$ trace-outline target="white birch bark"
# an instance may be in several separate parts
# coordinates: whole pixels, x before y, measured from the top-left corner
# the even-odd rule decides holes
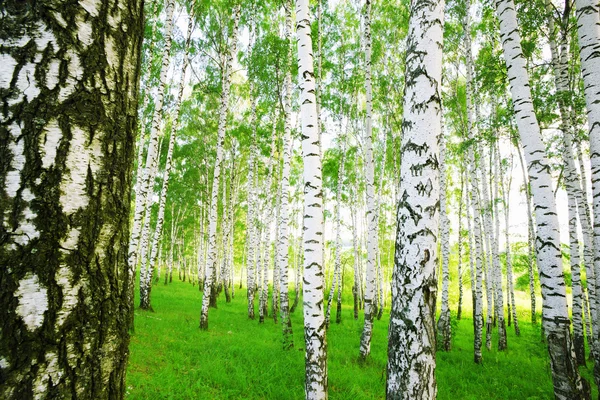
[[[305,357],[305,394],[307,399],[327,399],[327,347],[323,308],[323,289],[324,285],[323,272],[323,224],[323,194],[317,107],[315,95],[315,85],[313,63],[313,53],[311,33],[311,25],[308,0],[296,0],[296,23],[298,54],[298,73],[301,90],[301,123],[302,151],[304,163],[304,231],[303,235],[304,271],[303,297],[304,301],[304,325],[306,346]]]
[[[392,305],[388,339],[387,399],[435,399],[437,394],[437,386],[435,378],[435,310],[437,286],[436,271],[439,259],[437,245],[439,226],[439,143],[442,122],[441,93],[444,1],[430,1],[416,0],[411,3],[407,43],[404,104],[404,117],[402,133],[402,161],[400,177],[400,200],[398,204],[396,249],[395,262],[392,282]]]
[[[359,260],[360,254],[359,256],[358,237],[357,228],[356,207],[355,202],[357,197],[355,193],[357,189],[356,187],[352,189],[352,202],[351,206],[352,228],[352,235],[354,262],[354,282],[353,287],[354,309],[354,319],[357,320],[361,301],[361,291],[360,284],[361,280],[360,275]]]
[[[575,0],[582,77],[584,85],[584,93],[586,102],[590,155],[593,204],[593,237],[595,286],[593,298],[590,290],[590,310],[592,314],[592,328],[594,333],[596,352],[600,353],[600,346],[598,340],[600,329],[600,222],[600,201],[597,200],[600,196],[600,3],[596,0]],[[594,376],[597,384],[600,384],[600,366],[597,361],[594,370]],[[588,277],[588,289],[592,286]],[[597,360],[600,359],[600,354],[597,355]],[[595,303],[596,310],[592,309]],[[582,168],[582,174],[586,170]]]
[[[283,349],[286,350],[293,348],[293,344],[292,326],[290,317],[288,291],[289,251],[289,232],[288,228],[289,222],[289,183],[291,172],[291,154],[293,146],[293,141],[291,136],[292,90],[292,78],[291,74],[292,56],[292,37],[293,33],[292,29],[292,0],[285,1],[285,37],[288,47],[286,55],[289,67],[285,74],[284,124],[283,147],[283,164],[281,178],[281,196],[280,225],[278,237],[279,256],[278,263],[278,268],[280,272],[280,279],[279,283],[280,291],[280,303],[283,339]]]
[[[256,168],[257,148],[256,144],[257,140],[257,101],[256,99],[254,78],[251,76],[248,77],[251,108],[251,118],[252,134],[248,164],[248,178],[247,182],[248,200],[247,227],[247,256],[246,260],[247,278],[247,287],[248,319],[255,319],[255,310],[254,303],[256,288],[256,255],[258,230],[256,221],[257,209],[255,176],[257,173]],[[251,58],[255,40],[256,30],[256,24],[251,12],[251,17],[249,32],[249,44],[248,48],[249,58]]]
[[[140,274],[140,308],[145,309],[152,309],[150,298],[153,270],[158,253],[159,243],[162,233],[162,229],[164,221],[164,216],[170,173],[172,165],[173,150],[177,133],[180,128],[180,117],[181,103],[185,86],[185,77],[189,60],[189,51],[193,27],[193,16],[189,17],[185,51],[175,108],[173,113],[174,117],[169,142],[165,167],[163,174],[163,182],[159,202],[159,207],[156,225],[153,237],[150,255],[147,268],[144,275]],[[142,263],[145,263],[145,259],[142,255]]]
[[[580,377],[574,355],[572,339],[569,327],[570,323],[567,307],[566,291],[562,267],[562,257],[560,249],[560,237],[555,198],[552,189],[552,181],[537,119],[534,112],[525,57],[522,52],[521,41],[515,8],[512,0],[497,0],[496,5],[500,28],[501,37],[513,101],[516,121],[527,163],[536,214],[537,236],[537,257],[540,279],[544,301],[542,317],[551,363],[555,397],[561,399],[590,398],[589,385]]]
[[[500,218],[498,206],[499,165],[499,154],[495,152],[496,145],[491,142],[490,156],[493,161],[493,166],[494,172],[490,171],[493,198],[492,198],[494,230],[492,237],[492,245],[493,269],[495,284],[495,307],[498,330],[498,350],[501,351],[507,349],[507,342],[506,321],[504,317],[504,298],[502,280],[502,269],[500,261],[499,249],[500,233]],[[496,105],[492,104],[493,108]]]
[[[464,191],[464,171],[462,167],[460,167],[460,189],[458,203],[459,201],[458,210],[458,236],[457,245],[458,259],[457,263],[458,273],[457,275],[458,281],[459,296],[457,310],[457,320],[461,320],[462,314],[462,308],[464,292],[463,281],[462,275],[463,273],[462,265],[463,261],[462,255],[463,251],[463,211],[464,203],[463,199]]]
[[[138,257],[137,251],[142,229],[147,194],[151,187],[151,180],[154,176],[152,173],[152,164],[158,150],[158,145],[160,130],[162,123],[162,117],[164,98],[164,90],[170,62],[170,54],[172,38],[173,22],[174,0],[168,0],[166,7],[165,40],[162,58],[162,64],[160,72],[160,83],[157,90],[155,108],[145,165],[138,182],[139,188],[136,197],[133,222],[130,239],[129,248],[129,258],[130,274],[133,282],[137,265]]]
[[[366,282],[364,301],[364,324],[360,346],[360,357],[364,359],[369,356],[370,350],[373,322],[376,304],[376,261],[378,245],[378,222],[375,193],[372,126],[372,94],[371,71],[371,21],[371,0],[365,0],[364,17],[364,28],[365,78],[366,108],[365,131],[364,142],[366,193],[367,208],[366,212],[367,226],[367,249]]]
[[[514,289],[514,282],[512,270],[512,255],[510,245],[509,225],[510,217],[510,205],[509,200],[512,181],[513,159],[512,153],[508,170],[508,176],[505,183],[502,167],[499,168],[500,174],[499,180],[501,184],[502,199],[504,206],[505,239],[505,253],[507,277],[508,302],[510,303],[511,310],[516,336],[520,336],[520,330],[518,322],[517,310],[516,305]],[[496,148],[498,163],[500,160],[499,143]]]
[[[467,217],[469,234],[469,244],[471,275],[471,286],[473,297],[474,350],[474,363],[482,363],[482,357],[483,311],[482,276],[482,255],[483,251],[480,219],[481,211],[478,194],[479,188],[479,179],[477,166],[472,146],[468,147],[468,168],[470,180],[470,203],[473,215],[473,227],[471,231],[469,213],[469,204],[467,208]],[[474,90],[473,77],[473,65],[470,24],[470,12],[466,12],[463,22],[466,68],[466,82],[467,88],[466,92],[467,118],[467,140],[473,140],[475,135],[475,120],[472,97]],[[470,1],[466,0],[466,9],[470,11]],[[467,201],[469,197],[467,193]],[[474,270],[473,259],[475,266]]]
[[[200,320],[200,328],[204,330],[208,330],[208,311],[209,305],[216,306],[215,280],[216,276],[217,258],[217,210],[218,194],[221,177],[221,165],[223,161],[223,156],[227,117],[229,106],[229,96],[232,73],[233,60],[236,55],[238,27],[241,11],[241,5],[236,5],[233,11],[234,25],[226,63],[223,67],[223,78],[218,132],[216,157],[214,169],[209,212],[208,252],[202,306]],[[212,300],[215,304],[210,304]]]
[[[338,178],[335,205],[335,241],[335,252],[334,281],[331,286],[328,298],[325,320],[326,328],[328,328],[330,323],[330,317],[331,307],[335,293],[336,286],[338,291],[338,298],[340,297],[341,287],[341,236],[341,204],[342,198],[341,194],[343,187],[343,182],[345,158],[346,141],[341,137],[341,157],[340,164],[338,168]]]
[[[450,247],[449,240],[450,228],[446,208],[446,168],[445,164],[446,152],[446,140],[444,132],[443,115],[442,118],[442,129],[439,142],[440,152],[440,218],[439,223],[442,259],[442,293],[441,310],[437,328],[442,341],[442,350],[451,351],[451,328],[449,298],[449,269]]]
[[[262,220],[264,223],[263,234],[264,236],[262,242],[263,251],[258,268],[262,268],[261,276],[262,280],[261,284],[259,300],[259,322],[263,323],[265,318],[268,314],[268,285],[269,281],[268,274],[269,265],[271,257],[270,246],[272,242],[272,231],[271,227],[273,220],[273,199],[275,196],[270,195],[273,182],[275,160],[277,147],[276,130],[277,123],[275,114],[273,115],[271,148],[270,155],[268,162],[268,172],[264,190],[265,198],[263,206]]]
[[[569,248],[572,279],[572,310],[574,351],[579,365],[585,365],[585,342],[583,329],[582,292],[580,273],[579,243],[577,232],[577,222],[578,212],[584,238],[584,252],[588,257],[586,264],[590,273],[589,285],[594,286],[593,262],[592,236],[585,213],[585,207],[578,174],[574,160],[572,141],[572,130],[568,104],[569,89],[568,74],[568,46],[567,37],[564,31],[556,32],[554,24],[553,8],[549,0],[546,0],[546,10],[550,13],[548,20],[550,35],[549,40],[550,44],[552,65],[561,120],[560,128],[563,134],[563,150],[564,180],[568,198],[569,240]],[[556,43],[556,33],[560,34],[560,48]]]

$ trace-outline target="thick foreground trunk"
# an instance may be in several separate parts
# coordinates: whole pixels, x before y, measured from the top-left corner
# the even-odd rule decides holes
[[[302,151],[304,162],[304,227],[303,234],[304,274],[303,297],[304,303],[305,361],[305,394],[307,399],[327,399],[327,347],[323,305],[324,299],[323,290],[324,286],[323,263],[323,236],[324,228],[322,176],[315,90],[309,5],[307,0],[296,0],[298,60],[298,73],[301,90],[301,122]]]
[[[125,393],[125,369],[127,365],[132,294],[127,259],[128,253],[131,176],[137,120],[137,95],[143,20],[142,1],[105,0],[70,6],[58,12],[46,2],[1,2],[0,14],[0,156],[0,270],[0,399],[38,399],[122,399]]]
[[[436,399],[435,358],[436,345],[435,328],[435,310],[437,286],[436,269],[438,265],[439,199],[439,139],[442,132],[441,87],[444,1],[430,1],[414,0],[411,5],[411,12],[407,42],[404,107],[404,119],[402,135],[402,158],[397,223],[396,252],[392,283],[392,302],[388,340],[387,399]]]

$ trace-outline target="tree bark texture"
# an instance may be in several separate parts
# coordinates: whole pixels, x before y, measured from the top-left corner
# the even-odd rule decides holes
[[[135,134],[137,130],[138,85],[143,24],[142,1],[103,0],[71,5],[56,12],[56,5],[49,2],[1,2],[0,8],[0,214],[0,326],[0,399],[58,398],[122,399],[125,393],[125,370],[128,358],[129,330],[133,295],[128,263],[129,218]]]
[[[537,228],[537,258],[542,294],[544,299],[542,317],[551,363],[555,397],[559,399],[590,399],[589,384],[580,377],[573,348],[567,304],[565,283],[562,268],[562,255],[560,249],[560,237],[555,198],[552,188],[552,181],[537,119],[534,112],[525,57],[522,52],[521,41],[515,8],[512,0],[500,0],[495,3],[500,26],[501,38],[515,112],[515,117],[528,168],[535,209],[535,216]]]
[[[298,72],[300,88],[302,153],[304,162],[304,229],[303,236],[304,272],[303,299],[304,303],[305,361],[305,399],[327,399],[327,347],[323,305],[324,300],[323,249],[324,216],[323,205],[323,190],[317,108],[315,94],[315,84],[313,62],[313,51],[311,33],[311,20],[308,0],[296,0],[296,24],[298,55]]]
[[[374,316],[376,312],[376,264],[378,245],[378,223],[375,193],[372,126],[372,94],[371,71],[371,29],[370,25],[371,9],[371,0],[366,0],[364,12],[364,36],[365,70],[366,112],[364,143],[365,163],[366,197],[367,209],[366,213],[367,227],[367,250],[366,283],[364,302],[364,324],[360,346],[360,358],[364,359],[369,356]]]
[[[228,53],[226,62],[224,66],[219,120],[216,157],[214,169],[209,212],[209,225],[208,238],[207,261],[204,286],[203,298],[200,319],[200,328],[204,330],[208,330],[208,311],[211,300],[216,301],[215,285],[216,287],[217,251],[217,219],[218,193],[221,180],[221,170],[223,159],[224,146],[228,109],[229,111],[229,101],[230,87],[231,83],[233,60],[236,55],[236,50],[238,27],[241,11],[240,5],[237,5],[233,11],[234,24]]]
[[[392,304],[388,340],[387,399],[436,399],[435,358],[436,345],[435,326],[435,312],[437,285],[436,272],[439,257],[437,244],[439,228],[439,142],[442,122],[441,93],[444,1],[429,1],[415,0],[411,4],[406,58],[404,108],[404,120],[402,126],[402,161],[400,177],[400,200],[398,204],[396,250],[392,282]]]

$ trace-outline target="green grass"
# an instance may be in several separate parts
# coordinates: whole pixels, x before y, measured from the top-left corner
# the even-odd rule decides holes
[[[283,352],[281,326],[269,319],[263,324],[246,319],[246,291],[237,291],[232,303],[226,304],[222,295],[218,309],[209,310],[209,332],[198,330],[201,295],[196,286],[174,280],[171,285],[155,284],[152,291],[154,312],[135,311],[135,334],[131,337],[130,360],[127,375],[128,399],[303,399],[304,351],[301,306],[292,316],[295,348]],[[508,351],[502,352],[483,350],[484,360],[482,365],[473,364],[473,329],[471,319],[454,320],[452,352],[437,352],[438,399],[554,399],[546,347],[541,341],[539,328],[526,321],[527,312],[521,312],[521,337],[515,337],[513,328],[509,328]],[[332,323],[327,335],[328,349],[329,395],[331,399],[380,399],[385,397],[385,375],[387,344],[388,312],[374,327],[371,358],[364,364],[358,363],[358,351],[362,322],[353,320],[350,304],[347,300],[341,324]],[[590,381],[592,365],[588,363],[588,369],[582,368],[582,372]],[[465,292],[465,298],[470,298],[470,292]],[[598,395],[594,387],[594,399]]]

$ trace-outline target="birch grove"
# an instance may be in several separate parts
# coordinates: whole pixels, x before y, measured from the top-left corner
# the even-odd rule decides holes
[[[353,399],[514,398],[590,399],[598,397],[600,378],[600,92],[600,6],[596,0],[517,2],[510,0],[313,1],[199,0],[186,1],[88,0],[66,4],[8,0],[0,5],[0,399],[88,398],[111,399],[162,397]]]

